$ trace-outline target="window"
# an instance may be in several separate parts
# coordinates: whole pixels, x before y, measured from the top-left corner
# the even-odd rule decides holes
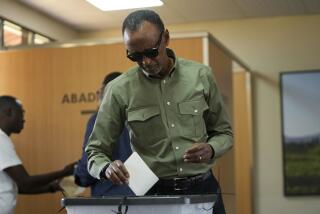
[[[4,21],[3,26],[3,37],[4,41],[3,43],[5,47],[20,45],[21,45],[23,40],[22,37],[22,28],[19,26],[14,24],[7,21]]]
[[[36,44],[38,45],[48,43],[54,41],[48,37],[45,36],[30,30],[10,21],[3,19],[0,16],[0,34],[1,34],[2,31],[2,37],[0,36],[0,49],[3,48],[8,48],[23,45],[32,45]]]
[[[50,41],[50,39],[46,37],[39,34],[34,34],[34,38],[33,43],[36,44],[40,44],[49,43]]]

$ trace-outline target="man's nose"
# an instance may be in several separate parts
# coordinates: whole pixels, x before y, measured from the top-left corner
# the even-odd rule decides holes
[[[153,60],[145,56],[143,56],[142,60],[142,64],[145,65],[149,65],[152,61]]]

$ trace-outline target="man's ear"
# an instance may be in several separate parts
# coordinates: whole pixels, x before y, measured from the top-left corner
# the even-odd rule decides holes
[[[168,29],[166,29],[164,34],[166,47],[168,47],[169,46],[170,36]]]

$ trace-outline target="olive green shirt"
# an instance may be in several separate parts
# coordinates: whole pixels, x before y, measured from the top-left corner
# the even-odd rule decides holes
[[[86,149],[88,157],[88,169],[91,175],[99,179],[101,170],[110,162],[114,145],[126,124],[128,128],[132,147],[141,157],[156,175],[161,178],[167,178],[188,176],[206,172],[211,168],[214,161],[232,147],[233,143],[232,131],[222,102],[222,98],[219,92],[211,69],[202,64],[180,58],[176,58],[172,50],[167,49],[168,56],[173,58],[175,62],[171,74],[162,79],[148,77],[141,68],[135,67],[109,83],[97,116],[97,119]],[[192,163],[183,161],[183,155],[186,149],[190,148],[195,142],[208,142],[215,151],[214,159],[207,163]]]

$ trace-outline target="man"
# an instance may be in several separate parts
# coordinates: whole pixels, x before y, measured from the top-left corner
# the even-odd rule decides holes
[[[0,96],[0,213],[9,214],[13,213],[16,203],[16,197],[18,192],[21,194],[33,194],[55,192],[61,189],[58,184],[57,180],[69,175],[72,175],[74,164],[69,164],[62,170],[51,172],[46,174],[34,175],[33,176],[29,175],[15,151],[14,146],[10,138],[11,133],[19,133],[22,131],[25,120],[24,119],[24,111],[20,102],[15,98],[11,96]]]
[[[222,103],[222,99],[210,68],[198,63],[176,57],[173,51],[167,48],[170,39],[169,32],[164,27],[162,20],[155,12],[148,10],[140,10],[129,14],[123,22],[122,31],[128,58],[138,64],[110,84],[99,110],[96,123],[87,148],[89,172],[95,177],[101,179],[106,178],[117,184],[127,184],[130,176],[120,160],[111,161],[111,151],[125,123],[127,123],[133,148],[161,180],[146,194],[159,194],[163,195],[174,194],[202,194],[219,193],[219,186],[211,171],[213,162],[231,148],[233,144],[232,130]],[[214,213],[225,213],[220,193],[213,209]]]
[[[88,139],[92,131],[95,121],[96,121],[97,113],[94,113],[90,118],[87,124],[84,140],[82,157],[78,162],[74,172],[75,179],[75,183],[80,186],[85,187],[91,186],[91,196],[99,197],[102,196],[106,196],[135,195],[128,186],[124,185],[118,185],[114,184],[109,180],[99,180],[93,177],[88,173],[87,166],[87,156],[84,150],[88,142]],[[115,148],[112,154],[112,160],[118,160],[125,161],[130,155],[132,153],[130,145],[130,141],[128,132],[125,127],[119,138]],[[110,74],[106,75],[98,92],[100,103],[104,93],[105,86],[111,81],[122,74],[119,72],[111,72]]]

